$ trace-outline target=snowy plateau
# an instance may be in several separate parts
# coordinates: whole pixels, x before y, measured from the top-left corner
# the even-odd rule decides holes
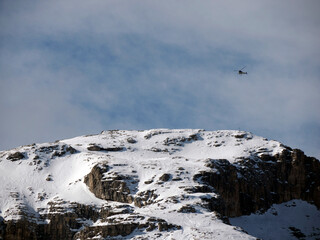
[[[0,239],[177,239],[320,239],[320,161],[314,158],[306,156],[301,150],[290,148],[276,141],[253,135],[249,132],[228,130],[210,131],[195,129],[154,129],[141,131],[128,131],[116,130],[104,131],[99,134],[83,136],[51,143],[34,144],[0,152]]]

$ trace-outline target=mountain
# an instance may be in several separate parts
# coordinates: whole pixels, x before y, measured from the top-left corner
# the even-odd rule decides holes
[[[320,239],[320,160],[304,155],[302,151],[288,147],[276,141],[270,140],[242,131],[211,131],[188,129],[177,130],[161,129],[144,131],[124,131],[116,130],[104,131],[96,135],[83,136],[51,143],[34,144],[0,152],[0,239],[175,239]]]

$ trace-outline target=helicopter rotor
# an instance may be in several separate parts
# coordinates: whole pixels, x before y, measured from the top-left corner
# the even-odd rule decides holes
[[[233,70],[238,72],[241,71],[242,71],[245,67],[246,69],[246,66],[244,67],[239,70]]]

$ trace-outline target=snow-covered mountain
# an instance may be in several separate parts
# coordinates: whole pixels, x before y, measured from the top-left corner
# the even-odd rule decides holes
[[[317,159],[305,156],[302,151],[289,148],[276,141],[270,140],[242,131],[210,131],[187,129],[181,130],[155,129],[146,131],[122,131],[118,130],[104,131],[100,134],[85,136],[43,144],[34,144],[0,152],[0,239],[253,239],[257,238],[270,239],[320,239],[320,163]]]

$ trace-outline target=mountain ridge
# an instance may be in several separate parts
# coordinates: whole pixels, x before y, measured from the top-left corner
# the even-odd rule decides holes
[[[301,150],[292,149],[276,141],[256,136],[249,132],[232,130],[207,131],[199,129],[153,129],[137,131],[113,130],[103,131],[99,134],[82,136],[50,143],[34,144],[0,152],[1,192],[0,204],[1,210],[1,238],[6,239],[100,239],[110,238],[125,239],[185,239],[240,239],[255,239],[240,228],[230,225],[229,218],[260,212],[265,212],[274,204],[284,203],[296,199],[301,199],[320,208],[320,167],[319,160],[305,156]],[[312,234],[320,234],[317,229]]]

